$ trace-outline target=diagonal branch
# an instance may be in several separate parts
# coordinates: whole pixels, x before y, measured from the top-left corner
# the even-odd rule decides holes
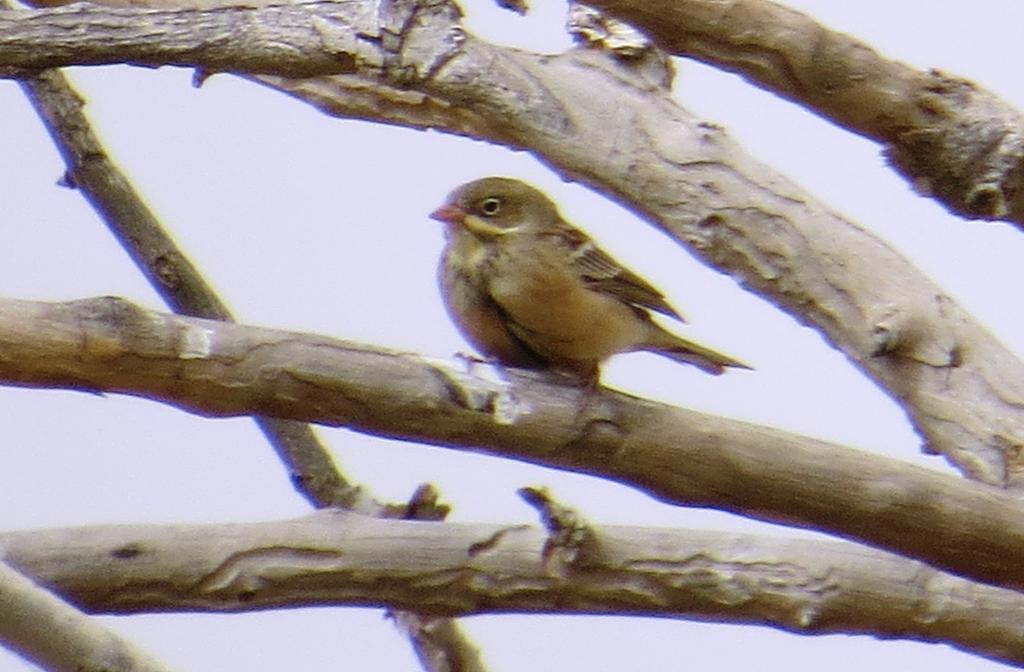
[[[54,141],[66,164],[66,182],[78,190],[92,206],[156,291],[176,313],[224,321],[235,321],[229,309],[170,236],[96,137],[83,110],[84,103],[59,71],[47,70],[23,81],[22,86]],[[289,470],[296,487],[315,507],[353,505],[354,487],[337,470],[327,450],[310,430],[297,423],[268,418],[256,418],[256,422],[266,434]]]
[[[16,571],[5,562],[0,562],[0,643],[46,670],[54,672],[81,672],[87,670],[103,670],[109,672],[164,672],[168,669],[136,648],[128,641]]]
[[[872,634],[880,637],[947,642],[963,650],[1011,663],[1024,664],[1024,596],[1008,590],[979,585],[890,554],[842,543],[708,532],[613,526],[591,528],[597,549],[563,571],[552,571],[544,556],[548,533],[536,527],[381,520],[336,510],[289,521],[214,525],[111,525],[0,534],[8,559],[91,612],[130,613],[161,611],[241,611],[314,605],[411,607],[442,615],[513,613],[628,614],[768,625],[801,634]]]
[[[546,57],[489,45],[462,31],[455,7],[441,0],[346,1],[288,6],[309,12],[307,19],[271,25],[272,46],[261,47],[260,21],[278,21],[285,9],[233,9],[216,22],[219,11],[71,8],[0,13],[0,67],[134,60],[149,63],[183,63],[185,54],[204,70],[232,63],[236,72],[287,74],[295,71],[298,56],[277,65],[271,57],[291,38],[296,55],[320,48],[320,56],[308,59],[305,73],[355,71],[337,85],[339,99],[356,78],[367,83],[352,106],[362,117],[372,117],[373,99],[380,99],[387,121],[403,124],[403,115],[424,126],[448,117],[443,130],[471,134],[514,147],[527,147],[564,174],[587,182],[636,210],[711,264],[815,328],[904,406],[929,449],[940,452],[970,475],[990,483],[1017,486],[1024,481],[1024,365],[938,287],[882,241],[831,212],[783,178],[750,159],[717,128],[697,121],[674,103],[664,82],[637,74],[630,63],[590,48]],[[150,25],[146,36],[107,43],[86,29],[115,30],[119,23],[142,23],[170,12],[178,21],[166,20],[164,33]],[[72,15],[81,30],[46,33],[46,20],[66,22]],[[328,84],[317,91],[317,103],[325,109],[344,110],[347,103],[329,100]],[[198,57],[205,48],[220,50],[206,60]],[[236,29],[237,40],[214,39]],[[88,49],[88,57],[74,57],[75,48]],[[411,111],[417,104],[427,108],[421,115]],[[243,22],[235,12],[251,12]]]
[[[83,194],[166,303],[177,313],[233,322],[229,309],[169,235],[95,136],[83,111],[83,102],[58,70],[46,70],[23,81],[22,86],[52,136],[67,165],[67,181]],[[383,516],[396,516],[395,508],[373,501],[366,490],[354,485],[339,471],[327,449],[307,423],[268,417],[255,417],[255,421],[285,464],[295,488],[317,507],[343,507]],[[484,668],[477,652],[456,624],[440,619],[426,619],[412,613],[398,615],[426,670],[440,672],[453,669],[481,672]],[[409,517],[416,517],[416,512],[408,507]],[[432,520],[439,508],[430,508]]]
[[[608,391],[587,392],[532,377],[500,385],[462,375],[441,364],[334,339],[156,313],[117,299],[105,298],[58,304],[10,300],[0,301],[0,382],[31,387],[55,387],[124,393],[156,399],[211,417],[258,413],[346,427],[373,434],[479,451],[615,479],[671,503],[718,508],[763,520],[817,529],[900,553],[974,580],[1024,590],[1024,503],[998,489],[806,437],[646,401]]]
[[[688,56],[741,75],[754,84],[807,107],[846,128],[883,144],[891,164],[917,189],[935,198],[952,212],[967,218],[1007,219],[1024,228],[1024,119],[1017,110],[972,82],[935,70],[923,72],[886,58],[853,37],[830,30],[804,14],[767,0],[733,0],[727,3],[709,0],[586,0],[590,4],[646,30],[660,47],[679,56]]]

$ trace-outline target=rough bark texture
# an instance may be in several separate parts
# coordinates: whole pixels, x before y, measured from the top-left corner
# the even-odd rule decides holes
[[[739,74],[755,84],[804,105],[848,129],[884,144],[887,156],[897,170],[920,191],[933,196],[952,212],[968,218],[1005,219],[1024,226],[1024,119],[1018,111],[975,83],[935,70],[924,72],[885,58],[865,44],[845,34],[829,30],[803,14],[766,0],[587,0],[590,4],[644,29],[665,51],[698,59]]]
[[[455,6],[439,0],[383,2],[354,0],[251,10],[126,10],[83,6],[0,16],[0,68],[101,62],[192,63],[206,71],[232,65],[234,72],[286,75],[354,72],[337,87],[352,89],[352,76],[366,83],[353,107],[358,115],[373,116],[373,99],[385,101],[381,118],[398,123],[411,116],[424,126],[446,118],[443,128],[531,150],[563,174],[588,183],[638,211],[709,263],[818,330],[904,407],[930,450],[941,452],[969,475],[993,484],[1020,486],[1024,479],[1024,366],[938,287],[879,239],[832,213],[783,178],[751,160],[717,128],[698,122],[672,101],[663,73],[645,59],[636,62],[590,48],[544,57],[489,45],[462,31]],[[86,25],[110,32],[122,23],[135,25],[123,39],[93,37]],[[51,18],[62,26],[73,19],[82,31],[61,32],[44,28]],[[322,86],[318,105],[339,112],[347,104],[329,101]],[[236,42],[214,39],[229,30],[241,31]],[[280,57],[281,44],[294,40],[291,56]],[[274,40],[263,46],[262,23]],[[150,13],[158,19],[139,32]],[[309,12],[301,22],[289,12]]]
[[[791,185],[745,157],[718,129],[692,119],[668,98],[672,67],[657,53],[582,49],[551,58],[493,47],[460,30],[456,8],[446,2],[349,0],[263,7],[202,1],[211,12],[165,10],[67,8],[48,12],[0,12],[0,74],[73,63],[177,64],[256,77],[335,114],[454,132],[530,149],[562,173],[593,185],[644,214],[708,261],[814,326],[904,405],[928,443],[973,475],[992,483],[1021,485],[1022,365],[904,260],[861,229],[833,215]],[[1024,589],[1022,504],[993,490],[812,440],[602,392],[587,398],[537,379],[494,386],[414,358],[302,335],[228,327],[152,314],[111,299],[60,306],[0,303],[0,373],[13,383],[100,389],[152,396],[207,414],[266,412],[496,453],[617,478],[670,502],[714,506],[763,519],[822,529],[907,554],[980,580]],[[973,584],[918,564],[847,546],[708,539],[699,534],[603,529],[579,561],[552,563],[552,539],[536,530],[375,522],[347,517],[337,548],[331,531],[311,525],[310,536],[254,527],[88,530],[0,536],[11,557],[101,609],[239,609],[328,602],[426,609],[426,615],[403,614],[398,621],[425,641],[450,628],[437,614],[519,611],[619,612],[767,623],[800,632],[864,632],[952,643],[969,651],[1021,665],[1020,595]],[[1021,218],[1020,118],[988,93],[941,73],[918,73],[880,59],[866,47],[765,2],[677,2],[712,14],[686,32],[671,23],[678,17],[658,0],[632,9],[665,9],[647,17],[660,44],[754,73],[785,96],[809,101],[847,126],[887,143],[893,160],[918,186],[967,216]],[[160,263],[167,249],[142,243],[156,282],[179,283]],[[108,179],[88,151],[72,177]]]
[[[128,641],[82,612],[14,570],[4,562],[0,562],[0,643],[45,670],[52,672],[169,672],[166,668],[137,649]]]
[[[530,376],[501,385],[458,373],[446,365],[343,341],[150,312],[121,300],[106,298],[57,304],[7,300],[0,302],[0,383],[127,393],[162,400],[205,415],[222,416],[258,413],[351,428],[379,435],[484,451],[546,465],[606,476],[639,488],[666,502],[720,508],[760,519],[819,529],[898,552],[976,580],[1024,589],[1024,503],[998,489],[812,439],[603,391],[584,391]]]
[[[805,634],[870,633],[885,637],[947,642],[968,651],[1009,662],[1024,663],[1024,597],[1012,591],[978,585],[899,557],[846,544],[726,534],[695,530],[667,530],[621,527],[593,527],[594,550],[567,565],[551,566],[550,536],[538,527],[387,521],[339,511],[325,511],[298,520],[257,524],[150,526],[102,526],[0,534],[0,545],[9,561],[48,584],[85,609],[109,613],[165,611],[241,611],[303,605],[389,606],[445,615],[522,612],[652,615],[763,624]]]

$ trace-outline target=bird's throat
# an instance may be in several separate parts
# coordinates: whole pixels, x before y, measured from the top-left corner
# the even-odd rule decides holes
[[[490,223],[483,218],[473,215],[466,215],[461,223],[465,228],[479,238],[484,239],[491,239],[503,236],[516,230],[515,228],[500,227]]]

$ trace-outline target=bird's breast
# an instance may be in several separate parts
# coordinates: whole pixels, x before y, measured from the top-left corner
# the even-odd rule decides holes
[[[451,239],[442,256],[438,277],[447,311],[455,324],[467,341],[481,353],[495,358],[507,365],[535,368],[543,364],[543,360],[535,353],[527,349],[510,331],[505,317],[489,293],[487,287],[488,248],[471,240],[460,243]]]
[[[522,328],[517,334],[533,348],[548,357],[558,359],[599,361],[616,353],[632,350],[645,340],[650,325],[647,320],[637,315],[636,310],[612,296],[589,288],[560,254],[534,249],[518,254],[496,255],[491,261],[491,272],[488,281],[488,292],[514,322]]]

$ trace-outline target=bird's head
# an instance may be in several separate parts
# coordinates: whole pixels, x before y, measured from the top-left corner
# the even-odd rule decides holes
[[[443,222],[451,228],[459,227],[468,231],[480,239],[493,239],[515,233],[531,232],[537,229],[542,229],[559,218],[554,204],[543,193],[529,185],[515,179],[500,177],[489,177],[464,184],[450,193],[444,204],[429,216]]]

